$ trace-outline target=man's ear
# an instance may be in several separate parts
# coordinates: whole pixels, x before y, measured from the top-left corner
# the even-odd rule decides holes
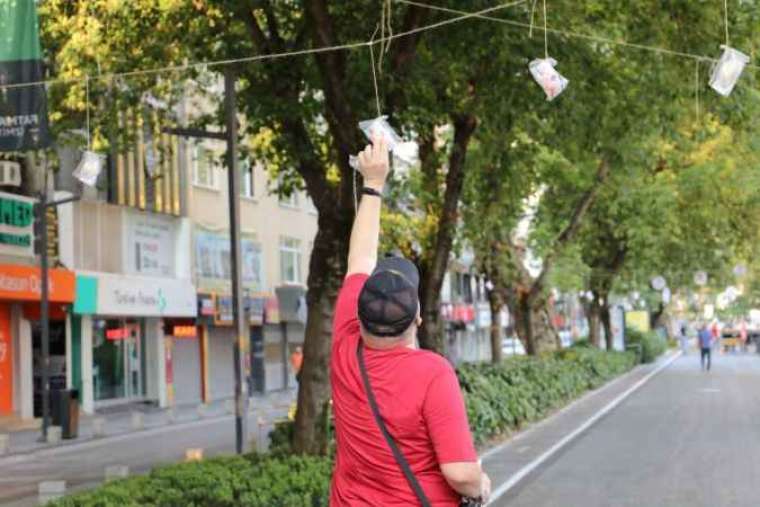
[[[417,327],[420,327],[422,325],[423,319],[418,315],[415,320],[415,323]]]

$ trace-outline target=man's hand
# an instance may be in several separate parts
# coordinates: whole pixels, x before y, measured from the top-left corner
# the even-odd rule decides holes
[[[382,191],[389,172],[389,154],[386,141],[383,136],[373,136],[372,144],[367,146],[358,156],[359,170],[363,177],[365,186],[373,188],[377,190]]]

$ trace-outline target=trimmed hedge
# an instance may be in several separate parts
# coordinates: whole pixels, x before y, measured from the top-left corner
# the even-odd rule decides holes
[[[651,363],[666,351],[667,347],[667,342],[665,338],[655,332],[642,332],[636,329],[630,328],[626,328],[625,335],[626,345],[640,345],[641,349],[641,357],[640,359],[642,363]]]
[[[273,453],[269,455],[230,456],[157,468],[148,474],[106,484],[94,490],[69,496],[48,505],[55,507],[209,506],[220,507],[327,507],[332,460],[328,458],[297,456],[287,453],[292,435],[292,424],[279,424],[272,434]],[[483,364],[467,365],[459,368],[458,374],[464,393],[469,419],[476,441],[480,443],[543,417],[572,399],[633,367],[637,358],[631,353],[605,352],[588,348],[574,348],[539,358],[525,357],[510,358],[499,365]]]
[[[469,422],[475,439],[479,443],[520,428],[525,424],[542,418],[588,390],[593,389],[632,368],[636,363],[636,355],[629,352],[606,352],[591,348],[580,347],[562,350],[552,355],[536,358],[526,357],[510,358],[497,365],[467,365],[458,369],[461,386],[464,391]]]
[[[47,505],[55,507],[185,506],[190,507],[212,506],[217,507],[327,507],[332,462],[325,458],[300,456],[274,457],[257,455],[214,458],[198,462],[177,464],[155,469],[145,476],[138,476],[106,484],[94,490],[66,497]]]

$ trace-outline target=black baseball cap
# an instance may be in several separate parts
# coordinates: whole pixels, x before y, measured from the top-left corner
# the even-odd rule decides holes
[[[388,257],[379,260],[375,269],[365,283],[359,296],[358,308],[359,318],[365,330],[374,336],[383,337],[397,337],[404,333],[414,321],[417,315],[419,306],[419,273],[415,265],[410,261],[401,257]]]

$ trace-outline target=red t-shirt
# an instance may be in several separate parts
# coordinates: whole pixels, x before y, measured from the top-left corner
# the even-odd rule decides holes
[[[456,507],[460,496],[448,486],[440,470],[440,464],[456,462],[476,462],[477,456],[469,429],[463,398],[455,372],[446,359],[432,352],[400,346],[391,349],[381,350],[365,348],[364,356],[370,382],[385,423],[433,506],[440,507]],[[361,337],[357,311],[358,296],[368,276],[363,274],[347,276],[338,298],[334,319],[331,373],[332,392],[336,426],[337,454],[331,489],[330,507],[357,506],[406,507],[419,504],[376,423],[367,400],[357,361],[356,350]]]

